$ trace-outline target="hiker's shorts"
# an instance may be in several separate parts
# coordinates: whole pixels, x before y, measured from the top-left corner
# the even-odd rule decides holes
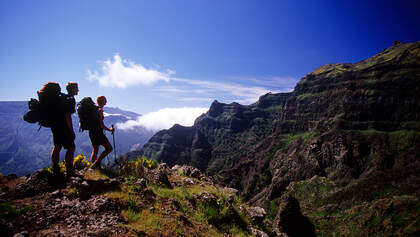
[[[105,135],[102,129],[98,130],[89,130],[89,135],[92,145],[103,145],[107,143],[109,143],[109,141]]]
[[[57,126],[51,127],[52,135],[53,133],[53,138],[54,146],[63,146],[65,149],[74,148],[75,146],[74,140],[71,131],[64,125],[60,126]]]

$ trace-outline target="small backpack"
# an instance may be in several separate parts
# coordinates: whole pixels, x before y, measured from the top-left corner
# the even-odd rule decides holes
[[[24,120],[25,121],[29,123],[34,123],[39,122],[39,116],[40,118],[39,111],[39,102],[37,99],[31,98],[28,102],[29,111],[26,113],[25,114],[23,118]]]
[[[90,97],[84,97],[77,105],[77,111],[79,118],[79,122],[80,124],[79,129],[80,131],[89,130],[96,128],[98,126],[99,118],[98,108]]]
[[[43,85],[43,87],[37,92],[38,96],[38,100],[32,98],[28,103],[29,111],[24,115],[23,119],[30,123],[34,123],[38,122],[42,126],[47,127],[51,127],[57,124],[63,117],[62,107],[63,101],[63,94],[61,93],[61,89],[58,83],[54,82],[48,82]]]

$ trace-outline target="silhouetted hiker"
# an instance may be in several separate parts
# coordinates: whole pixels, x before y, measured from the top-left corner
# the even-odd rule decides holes
[[[103,158],[107,156],[113,149],[107,138],[104,133],[104,129],[113,133],[115,128],[109,128],[104,125],[103,120],[104,120],[103,107],[106,105],[107,101],[105,96],[97,96],[98,114],[98,121],[97,125],[92,127],[89,131],[89,135],[93,148],[91,156],[92,168],[99,167],[101,162]],[[97,159],[98,151],[101,144],[105,149]]]
[[[67,94],[62,95],[62,100],[61,111],[63,115],[58,117],[58,121],[50,127],[53,135],[54,146],[51,153],[51,158],[53,170],[54,174],[60,174],[59,162],[59,158],[60,152],[62,148],[66,149],[65,161],[67,173],[67,177],[74,176],[73,161],[74,154],[75,148],[75,142],[74,144],[75,134],[73,128],[71,114],[75,112],[75,101],[74,96],[78,94],[79,91],[77,82],[69,82],[66,86]]]

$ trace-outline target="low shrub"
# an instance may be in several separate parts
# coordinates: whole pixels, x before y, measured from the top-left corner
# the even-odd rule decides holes
[[[74,158],[73,161],[73,165],[74,169],[79,170],[81,170],[91,165],[91,162],[87,161],[86,157],[82,154],[80,154]],[[66,169],[65,160],[64,160],[60,162],[59,163],[60,172],[62,173],[66,172]],[[53,171],[52,167],[47,167],[46,170],[52,173]]]

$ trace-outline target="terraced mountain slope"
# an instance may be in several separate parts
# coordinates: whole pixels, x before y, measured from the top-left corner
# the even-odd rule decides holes
[[[404,44],[398,43],[370,58],[354,64],[349,63],[327,64],[306,75],[296,86],[294,92],[264,95],[253,105],[225,104],[214,101],[207,113],[198,117],[192,127],[175,126],[170,129],[160,131],[149,140],[140,151],[132,152],[127,156],[145,156],[171,165],[188,163],[213,176],[220,183],[238,189],[243,197],[251,203],[270,208],[287,194],[293,194],[302,205],[302,213],[309,216],[320,234],[327,233],[347,234],[359,231],[363,233],[394,233],[398,235],[409,235],[420,232],[418,226],[420,207],[419,200],[420,194],[420,77],[420,42]]]

